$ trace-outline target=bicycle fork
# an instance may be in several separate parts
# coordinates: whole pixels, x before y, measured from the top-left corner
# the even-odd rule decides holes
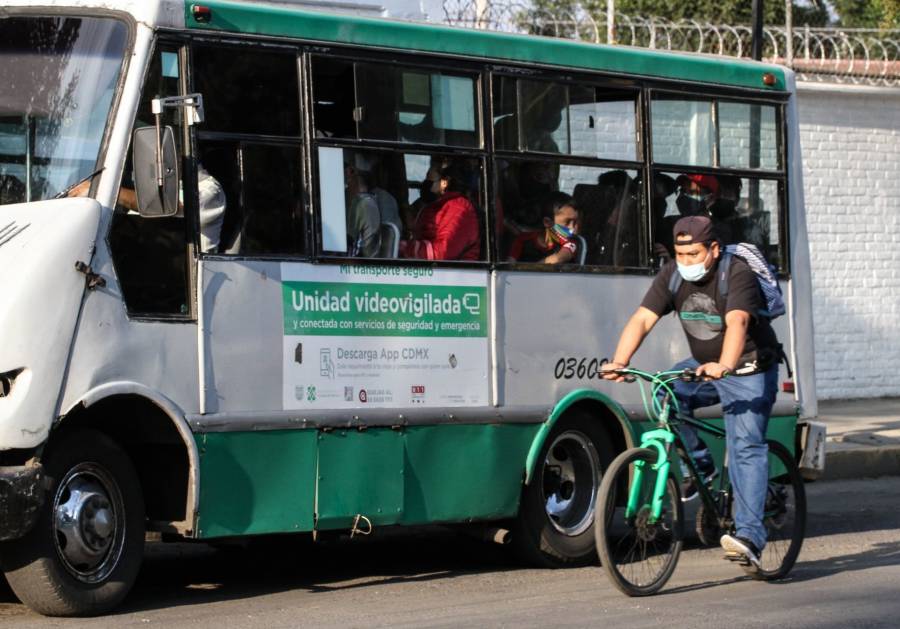
[[[643,433],[641,440],[641,447],[654,450],[657,454],[657,461],[651,465],[651,469],[657,473],[651,502],[649,523],[656,523],[661,517],[666,486],[670,468],[669,453],[674,440],[674,434],[667,430],[660,429]],[[625,515],[626,519],[632,518],[646,505],[640,504],[642,483],[646,461],[638,460],[635,464],[634,477],[630,487]]]

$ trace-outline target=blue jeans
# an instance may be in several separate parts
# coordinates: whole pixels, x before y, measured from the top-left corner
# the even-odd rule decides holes
[[[695,409],[714,405],[721,402],[724,412],[729,478],[734,492],[734,516],[737,535],[749,540],[761,551],[766,544],[767,533],[762,521],[768,485],[768,448],[765,436],[768,422],[777,392],[778,365],[774,364],[768,371],[748,376],[734,376],[702,383],[675,382],[673,387],[682,416],[693,418]],[[683,424],[680,429],[682,440],[703,473],[714,468],[711,455],[693,427]],[[690,358],[675,364],[672,370],[694,369],[699,366],[698,361]]]

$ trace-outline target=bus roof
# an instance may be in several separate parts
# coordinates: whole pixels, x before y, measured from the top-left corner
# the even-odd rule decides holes
[[[210,0],[200,3],[187,0],[5,0],[4,5],[12,7],[88,7],[119,10],[132,14],[140,22],[154,26],[197,29],[274,36],[293,37],[308,40],[519,62],[601,71],[630,76],[652,77],[775,92],[787,90],[787,70],[783,67],[727,57],[692,53],[674,53],[627,46],[610,46],[550,37],[532,36],[311,10],[300,5],[276,0]],[[201,5],[211,10],[210,22],[199,22],[193,17],[192,6]],[[767,72],[775,77],[774,85],[763,85],[763,76]]]
[[[621,74],[689,81],[770,91],[786,90],[786,72],[784,67],[725,57],[687,53],[664,52],[627,46],[608,46],[558,38],[521,35],[440,25],[310,11],[287,5],[223,0],[209,0],[202,5],[211,9],[211,21],[201,23],[194,19],[191,8],[198,3],[184,2],[185,22],[188,28],[277,36],[405,50],[421,51],[603,71]],[[763,84],[763,75],[767,73],[774,75],[776,81],[770,87]]]

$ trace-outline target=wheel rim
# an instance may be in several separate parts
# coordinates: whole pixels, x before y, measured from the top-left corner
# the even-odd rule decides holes
[[[769,482],[763,522],[766,528],[768,540],[760,558],[761,565],[760,570],[765,576],[778,576],[790,569],[796,554],[793,547],[796,528],[801,525],[797,520],[797,497],[791,483]]]
[[[612,466],[604,479],[603,502],[599,507],[606,517],[598,523],[598,549],[603,566],[618,587],[630,595],[640,595],[655,592],[665,583],[674,568],[681,547],[680,500],[672,478],[667,481],[660,520],[652,519],[651,506],[656,477],[653,467],[655,455],[640,454]],[[626,517],[629,488],[635,477],[635,465],[636,461],[643,461],[643,479],[635,495],[636,513]]]
[[[597,492],[601,471],[599,457],[591,439],[579,431],[566,431],[555,438],[551,444],[544,462],[542,473],[542,482],[545,510],[550,522],[556,530],[568,536],[574,536],[582,533],[592,525]]]
[[[114,479],[105,469],[94,463],[82,463],[72,468],[60,481],[54,496],[52,517],[53,535],[56,551],[66,570],[77,579],[85,583],[96,583],[106,579],[118,563],[124,543],[124,506],[120,489]]]

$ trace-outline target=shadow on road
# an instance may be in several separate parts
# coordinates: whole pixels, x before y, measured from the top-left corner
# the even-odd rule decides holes
[[[837,574],[900,564],[900,543],[896,542],[887,543],[876,543],[871,549],[857,553],[832,557],[827,559],[811,561],[803,561],[802,551],[798,561],[788,578],[779,583],[797,583],[815,580]]]
[[[115,613],[123,614],[189,605],[205,604],[225,600],[231,601],[294,590],[322,592],[404,583],[416,583],[456,578],[465,575],[497,571],[509,571],[519,567],[507,549],[448,531],[432,529],[421,533],[388,535],[374,539],[314,543],[307,537],[275,537],[215,548],[202,544],[148,544],[146,559],[132,594]]]

